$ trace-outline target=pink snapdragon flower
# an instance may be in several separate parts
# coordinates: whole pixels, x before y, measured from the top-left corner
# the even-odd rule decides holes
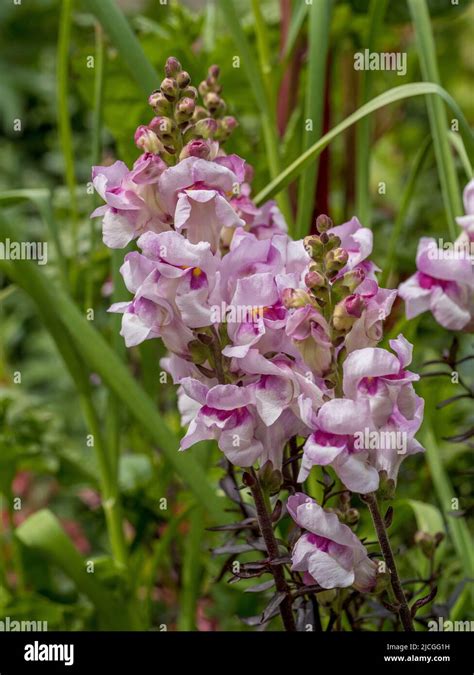
[[[355,401],[348,399],[336,398],[323,404],[316,415],[309,408],[308,403],[302,413],[302,417],[309,427],[313,429],[304,446],[300,471],[298,477],[298,482],[303,482],[309,474],[312,467],[316,465],[323,466],[331,466],[348,489],[361,493],[367,493],[376,490],[379,485],[379,476],[377,471],[370,463],[368,450],[358,447],[355,441],[357,432],[363,433],[364,428],[373,429],[373,424],[370,413],[370,407],[366,401]],[[306,416],[308,409],[310,414]]]
[[[275,468],[281,467],[284,445],[298,430],[302,431],[304,427],[295,415],[288,409],[284,409],[269,425],[261,420],[257,407],[256,393],[254,388],[220,384],[209,386],[193,378],[185,378],[181,380],[180,410],[184,420],[189,424],[188,429],[181,442],[180,450],[185,450],[199,441],[214,439],[229,461],[238,466],[245,467],[251,466],[258,461],[261,465],[270,460]]]
[[[316,583],[325,589],[344,588],[351,586],[362,592],[369,592],[374,589],[376,582],[376,564],[368,557],[366,549],[349,527],[341,523],[336,514],[327,512],[312,499],[302,493],[298,493],[288,499],[287,508],[294,521],[305,531],[295,544],[292,553],[292,570],[302,572],[304,582],[308,585]]]
[[[245,225],[230,203],[235,190],[239,191],[240,181],[236,173],[222,163],[212,162],[194,157],[189,157],[164,171],[159,180],[158,190],[162,198],[167,212],[173,221],[176,232],[187,232],[187,237],[192,243],[209,242],[213,251],[218,249],[222,228],[234,228]],[[235,162],[231,166],[239,172],[239,163]]]
[[[103,239],[105,244],[111,248],[122,248],[142,233],[149,230],[159,232],[170,229],[169,220],[156,190],[156,185],[161,174],[166,169],[166,165],[157,155],[146,153],[139,157],[131,172],[123,162],[119,161],[110,166],[93,166],[92,175],[94,188],[108,205],[97,208],[90,217],[103,217]]]
[[[389,341],[391,348],[396,352],[396,356],[381,348],[366,348],[351,352],[343,364],[343,391],[346,398],[338,398],[324,403],[317,413],[307,408],[302,410],[302,418],[313,431],[306,441],[298,481],[305,481],[313,465],[331,466],[348,489],[364,494],[379,489],[379,472],[386,471],[389,478],[396,482],[400,464],[406,456],[422,451],[422,447],[414,437],[422,424],[424,401],[414,392],[413,383],[419,376],[405,369],[412,359],[412,345],[400,334],[397,339]]]
[[[431,238],[423,237],[419,242],[416,261],[418,271],[411,277],[400,285],[398,291],[400,296],[404,299],[407,319],[411,319],[426,311],[431,311],[438,323],[449,330],[473,330],[471,326],[474,308],[474,271],[471,258],[468,253],[460,250],[456,257],[447,256],[444,250],[438,248],[436,241]]]

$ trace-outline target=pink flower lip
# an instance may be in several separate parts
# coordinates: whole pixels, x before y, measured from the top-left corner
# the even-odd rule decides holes
[[[358,389],[370,395],[375,395],[379,388],[379,378],[375,377],[363,377],[358,386]],[[397,374],[396,377],[400,377]]]
[[[325,537],[312,533],[308,533],[307,537],[308,541],[312,544],[318,549],[322,551],[327,552],[331,543],[331,540]]]
[[[422,272],[418,271],[417,274],[419,286],[424,289],[428,290],[434,287],[438,286],[445,290],[452,285],[450,281],[443,280],[441,279],[437,279]]]

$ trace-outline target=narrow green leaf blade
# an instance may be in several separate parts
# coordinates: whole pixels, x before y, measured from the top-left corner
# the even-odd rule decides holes
[[[361,107],[332,129],[306,151],[256,196],[255,201],[259,205],[276,194],[294,180],[324,149],[332,140],[352,125],[368,115],[385,106],[407,98],[430,94],[439,96],[446,101],[459,120],[465,144],[470,151],[474,146],[474,142],[472,132],[461,109],[452,97],[439,85],[432,83],[422,83],[418,82],[399,86],[391,89],[376,97]]]
[[[114,0],[85,0],[85,4],[96,17],[119,52],[125,64],[134,78],[145,94],[149,94],[158,87],[159,77],[154,68],[146,56],[139,42],[124,15]]]

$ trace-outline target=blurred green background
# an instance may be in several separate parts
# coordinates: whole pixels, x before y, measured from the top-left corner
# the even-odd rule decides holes
[[[248,630],[239,617],[256,615],[265,606],[260,593],[242,593],[248,582],[230,585],[219,579],[224,565],[234,554],[212,555],[209,549],[224,545],[227,537],[204,528],[221,524],[205,512],[157,443],[151,440],[123,403],[112,397],[90,364],[83,367],[105,437],[114,438],[121,454],[118,472],[129,557],[126,571],[112,562],[101,504],[99,470],[75,386],[33,300],[4,274],[0,288],[0,617],[47,620],[49,629],[89,629],[116,626],[111,618],[115,606],[127,606],[123,627],[177,630]],[[47,188],[52,191],[51,213],[72,275],[71,293],[82,312],[94,308],[93,325],[115,349],[173,431],[180,433],[174,386],[160,381],[161,345],[155,340],[124,354],[116,320],[107,315],[117,262],[100,242],[99,223],[87,217],[97,203],[89,187],[91,164],[121,159],[130,166],[139,153],[132,142],[135,128],[153,117],[145,96],[112,41],[102,34],[87,2],[74,1],[66,71],[68,116],[71,128],[78,214],[71,213],[63,146],[58,131],[58,32],[61,3],[55,0],[0,4],[0,110],[3,132],[0,142],[1,217],[19,239],[43,240],[49,237],[39,204],[11,194],[11,190]],[[471,399],[435,412],[436,403],[458,393],[448,378],[430,378],[418,390],[427,397],[428,421],[424,434],[443,469],[421,454],[404,462],[401,472],[391,536],[400,555],[402,576],[424,578],[430,563],[413,540],[417,530],[449,533],[436,555],[442,567],[435,604],[442,615],[469,618],[469,595],[461,592],[466,583],[466,565],[460,554],[466,533],[450,526],[472,517],[472,463],[469,445],[442,440],[474,424]],[[232,67],[238,52],[219,2],[171,2],[119,1],[150,62],[160,74],[167,56],[176,56],[198,84],[213,62],[221,66],[225,100],[241,125],[226,149],[246,158],[255,167],[254,194],[270,181],[268,158],[262,138],[261,119],[243,67]],[[430,130],[423,96],[382,108],[371,117],[370,160],[370,205],[375,244],[374,259],[383,269],[389,239],[411,167]],[[289,87],[278,90],[285,71],[281,58],[282,16],[299,11],[298,4],[266,0],[260,3],[271,47],[272,75],[280,103],[277,116],[282,168],[301,155],[307,80],[307,18],[303,22],[288,61]],[[362,74],[353,69],[354,52],[366,48],[369,1],[335,1],[331,20],[325,92],[325,131],[360,106]],[[465,1],[456,7],[442,1],[429,3],[441,82],[473,123],[474,7]],[[420,235],[449,236],[435,160],[431,151],[421,171],[395,249],[395,267],[388,282],[393,287],[413,272],[416,247]],[[357,161],[354,126],[335,140],[321,159],[316,211],[326,210],[338,224],[355,214]],[[374,43],[375,50],[407,52],[408,73],[402,78],[392,71],[371,73],[371,97],[398,85],[422,80],[410,15],[403,1],[390,4]],[[84,562],[93,561],[98,590],[84,584],[73,555],[64,562],[61,535],[53,546],[32,545],[33,531],[16,538],[13,531],[43,507],[53,511]],[[450,347],[452,337],[427,316],[403,328],[415,344],[415,370]],[[94,110],[96,68],[87,66],[104,39],[103,104],[99,138]],[[209,484],[215,492],[221,475],[218,451],[204,447],[191,451],[204,467]],[[255,22],[250,2],[238,0],[238,15],[252,48],[256,49]],[[46,273],[52,284],[60,281],[61,262],[51,245]],[[403,307],[397,303],[387,331],[397,331],[403,321]],[[463,336],[460,355],[473,353],[472,339]],[[365,514],[357,534],[373,537]],[[456,155],[456,167],[461,187],[468,181]],[[55,528],[42,521],[46,538],[54,539]],[[124,300],[127,292],[116,282],[115,293]],[[448,499],[459,497],[459,508],[453,508]],[[377,191],[381,180],[387,185],[385,195]],[[372,626],[384,628],[383,615]],[[463,366],[468,380],[470,361]]]

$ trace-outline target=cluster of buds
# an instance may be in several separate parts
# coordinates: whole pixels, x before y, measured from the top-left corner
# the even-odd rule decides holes
[[[362,268],[341,272],[347,265],[349,256],[348,251],[341,247],[341,238],[330,231],[334,227],[331,219],[325,215],[319,215],[316,221],[317,234],[306,237],[304,241],[305,248],[312,260],[305,281],[311,301],[325,317],[332,330],[332,336],[333,340],[341,337],[351,329],[356,319],[361,317],[364,306],[363,297],[354,293],[355,290],[364,279],[366,274]]]
[[[227,106],[220,95],[221,87],[218,82],[219,72],[218,66],[210,66],[207,79],[199,84],[199,92],[191,83],[191,78],[188,72],[183,70],[179,61],[173,57],[168,57],[165,67],[165,76],[159,88],[150,95],[149,102],[156,115],[148,125],[138,127],[135,136],[135,142],[140,149],[160,156],[169,165],[174,165],[177,161],[193,156],[203,159],[213,159],[217,154],[220,145],[227,140],[237,125],[235,118],[225,115]],[[202,98],[203,105],[199,105],[199,93]]]

